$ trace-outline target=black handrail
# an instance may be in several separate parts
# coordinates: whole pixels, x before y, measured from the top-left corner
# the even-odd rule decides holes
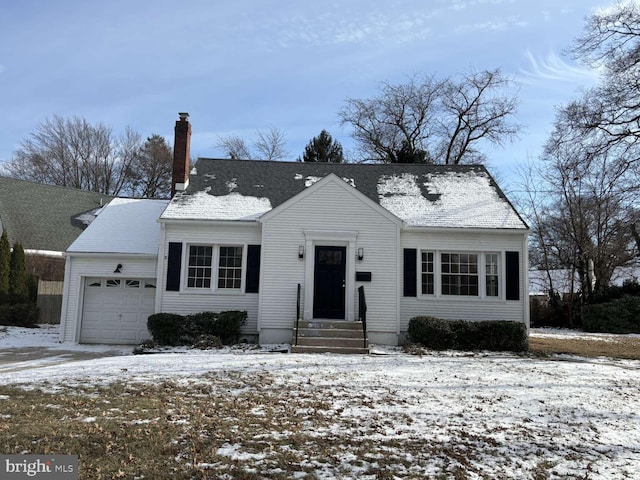
[[[297,289],[297,297],[296,318],[295,340],[295,344],[297,347],[298,341],[298,332],[299,328],[300,312],[301,289],[301,284],[299,283],[298,282]]]
[[[359,317],[362,324],[364,340],[364,348],[367,348],[368,339],[367,338],[367,331],[366,320],[367,306],[365,297],[364,286],[358,287],[359,301]]]

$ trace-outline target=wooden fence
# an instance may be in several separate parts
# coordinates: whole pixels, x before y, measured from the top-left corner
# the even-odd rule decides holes
[[[63,286],[63,281],[44,281],[40,280],[38,286],[37,305],[39,309],[39,316],[38,323],[53,324],[60,324],[62,302]]]

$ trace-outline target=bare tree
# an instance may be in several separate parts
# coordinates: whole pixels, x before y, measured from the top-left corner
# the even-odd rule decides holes
[[[260,159],[275,161],[283,160],[290,154],[286,149],[286,134],[278,128],[272,126],[266,131],[257,130],[256,132],[257,138],[254,144],[255,148],[258,153]]]
[[[290,154],[286,149],[286,134],[281,130],[275,127],[270,127],[267,131],[256,130],[256,138],[253,144],[253,149],[250,148],[247,142],[243,137],[232,135],[220,137],[216,143],[216,147],[221,148],[230,159],[246,159],[269,160],[274,161],[283,160]]]
[[[442,159],[443,164],[478,163],[484,159],[484,155],[475,148],[482,139],[496,145],[502,145],[517,138],[520,126],[509,121],[517,109],[517,98],[504,94],[510,87],[511,81],[498,70],[486,71],[472,71],[457,78],[451,78],[446,82],[440,99],[443,113],[437,120],[442,145],[436,157]]]
[[[516,97],[507,94],[512,82],[498,70],[476,72],[472,70],[464,75],[440,79],[430,76],[421,77],[413,76],[404,84],[383,83],[377,96],[367,99],[348,99],[345,106],[339,113],[342,123],[353,126],[352,135],[359,145],[361,156],[386,163],[421,162],[448,164],[473,163],[482,158],[477,146],[483,140],[496,144],[501,144],[516,137],[520,127],[510,121],[516,112],[517,102]]]
[[[612,148],[602,151],[593,148],[588,139],[577,138],[579,130],[572,129],[560,111],[552,134],[545,147],[539,185],[535,186],[540,194],[536,198],[536,215],[532,220],[537,242],[533,243],[547,259],[546,266],[570,268],[577,272],[582,292],[586,299],[608,286],[615,268],[632,264],[636,258],[636,246],[631,226],[638,217],[639,190],[628,173],[627,163],[620,158],[621,150]]]
[[[637,162],[640,157],[638,146],[640,139],[640,52],[640,4],[636,1],[618,2],[607,9],[602,9],[587,18],[583,33],[578,37],[571,51],[575,58],[588,66],[600,68],[601,72],[600,82],[592,89],[586,91],[583,97],[573,102],[566,108],[567,114],[575,127],[580,129],[582,134],[600,134],[601,141],[595,144],[593,148],[605,149],[612,145],[619,145],[627,150],[626,157],[628,162]]]
[[[120,193],[126,182],[125,175],[127,164],[131,159],[131,149],[136,134],[128,128],[122,138],[115,138],[110,127],[100,123],[93,125],[81,117],[64,118],[57,115],[40,123],[31,135],[22,141],[12,160],[5,167],[8,174],[18,178],[44,183],[115,195]]]
[[[368,99],[348,99],[345,106],[339,113],[342,124],[350,124],[353,128],[352,136],[359,145],[361,157],[379,160],[387,163],[398,163],[398,154],[404,147],[405,151],[414,151],[418,149],[429,151],[433,134],[434,116],[437,110],[436,104],[444,83],[429,76],[422,77],[412,76],[405,84],[395,85],[385,82],[381,84],[379,96]]]
[[[246,141],[242,137],[230,135],[221,137],[217,140],[216,146],[224,151],[227,156],[232,159],[251,159],[252,155]]]

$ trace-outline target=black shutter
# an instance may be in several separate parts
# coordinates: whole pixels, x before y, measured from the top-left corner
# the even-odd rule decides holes
[[[259,289],[260,261],[261,245],[248,245],[247,260],[247,266],[245,290],[246,293],[258,293]]]
[[[520,279],[519,268],[519,252],[505,252],[506,264],[506,277],[505,281],[506,287],[506,300],[519,300],[519,293],[520,287],[519,283]]]
[[[168,249],[167,274],[166,283],[166,291],[179,291],[180,287],[181,264],[182,252],[182,243],[170,242]]]
[[[404,280],[403,295],[406,297],[417,297],[417,249],[404,249]]]

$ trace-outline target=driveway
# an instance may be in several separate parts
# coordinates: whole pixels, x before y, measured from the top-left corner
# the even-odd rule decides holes
[[[18,348],[0,348],[0,374],[50,366],[77,361],[88,360],[110,356],[115,356],[123,354],[122,350],[115,350],[95,352],[96,351],[79,351],[56,349],[51,349],[44,347],[20,347]]]
[[[59,342],[59,325],[41,325],[40,328],[0,327],[0,374],[50,366],[73,362],[120,355],[132,354],[133,346],[63,344]]]

